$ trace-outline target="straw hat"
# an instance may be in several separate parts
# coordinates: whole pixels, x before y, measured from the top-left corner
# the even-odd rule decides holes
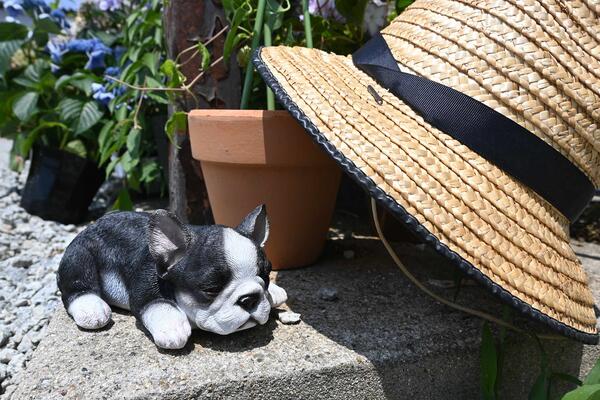
[[[569,223],[580,214],[600,182],[600,2],[594,0],[418,0],[353,56],[340,56],[313,49],[281,47],[260,48],[253,56],[257,69],[280,101],[344,170],[417,235],[506,302],[531,317],[572,338],[588,343],[598,343],[594,302],[584,270],[569,243]]]

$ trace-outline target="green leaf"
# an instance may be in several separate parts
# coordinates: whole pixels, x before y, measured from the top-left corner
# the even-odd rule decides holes
[[[26,137],[21,141],[20,146],[20,152],[24,155],[28,154],[31,149],[36,141],[43,130],[57,128],[64,132],[64,131],[68,131],[68,127],[60,122],[54,122],[44,121],[26,135]]]
[[[547,370],[543,370],[538,377],[535,382],[529,394],[528,399],[531,400],[549,400],[550,381],[549,377],[550,378],[549,374]]]
[[[36,29],[35,29],[32,36],[33,40],[37,45],[39,47],[45,47],[49,40],[49,33]]]
[[[223,52],[223,56],[225,60],[229,60],[230,56],[234,50],[244,38],[248,38],[248,35],[237,33],[240,23],[246,19],[252,11],[251,5],[246,1],[234,10],[233,16],[230,20],[230,29],[225,40]],[[228,1],[230,7],[233,7],[233,1]],[[224,1],[223,5],[225,10],[229,10],[226,7]]]
[[[273,32],[281,28],[283,21],[284,13],[289,10],[291,6],[289,0],[285,0],[282,2],[275,0],[266,0],[264,22],[271,27],[271,31]]]
[[[143,56],[141,60],[142,64],[144,64],[150,70],[153,75],[156,75],[158,72],[158,64],[160,56],[161,55],[157,52],[151,52],[153,53],[148,53]]]
[[[20,40],[13,40],[11,41],[0,41],[0,75],[3,75],[10,67],[10,63],[13,56],[17,50],[21,47],[22,41]]]
[[[26,26],[22,24],[18,23],[8,22],[2,22],[0,25],[0,42],[13,41],[18,40],[22,40],[26,39],[28,34],[28,30]]]
[[[133,210],[133,204],[127,188],[123,188],[119,194],[112,208],[114,210],[129,211]]]
[[[198,43],[197,46],[197,50],[199,51],[201,58],[201,68],[200,66],[201,71],[205,71],[209,68],[211,61],[211,56],[209,51],[206,46],[202,43]]]
[[[135,156],[139,155],[139,149],[141,141],[142,133],[141,129],[137,128],[133,128],[129,133],[127,137],[126,145],[128,152]]]
[[[166,105],[170,103],[168,99],[162,94],[153,93],[148,91],[146,94],[149,98],[155,101],[160,104],[164,104]]]
[[[178,65],[172,60],[168,59],[163,62],[160,68],[160,71],[165,74],[168,80],[167,85],[169,87],[180,87],[184,81],[184,76],[179,70]]]
[[[85,102],[84,101],[72,98],[66,98],[61,101],[58,106],[62,119],[70,124],[76,135],[80,134],[92,127],[101,120],[103,113],[98,107],[97,103],[93,100]]]
[[[13,104],[12,110],[14,114],[19,120],[23,121],[27,121],[31,116],[37,112],[37,105],[39,94],[35,92],[27,92],[17,98]]]
[[[77,134],[81,133],[95,125],[98,121],[99,122],[103,115],[103,113],[98,107],[97,103],[94,101],[89,101],[84,104],[81,113],[75,132]]]
[[[107,180],[111,175],[113,171],[116,166],[121,160],[121,158],[120,157],[116,157],[112,159],[111,160],[110,162],[105,169],[106,177]]]
[[[59,111],[61,116],[61,119],[65,121],[70,123],[76,120],[80,112],[83,107],[83,103],[81,100],[72,98],[66,98],[61,100],[58,106]]]
[[[50,66],[48,62],[44,60],[38,59],[32,64],[27,67],[24,72],[24,77],[32,81],[37,82],[41,82],[44,73],[50,71]]]
[[[117,41],[118,37],[118,36],[110,34],[110,33],[102,31],[97,31],[93,33],[97,38],[101,40],[106,46],[111,47],[112,47],[115,42]]]
[[[529,394],[528,399],[531,400],[548,400],[549,396],[551,379],[552,374],[549,366],[548,357],[542,344],[540,340],[536,335],[532,335],[537,344],[540,351],[541,364],[540,367],[540,373],[537,378]]]
[[[141,62],[137,61],[130,64],[126,67],[125,67],[121,73],[121,78],[125,81],[131,83],[131,82],[135,83],[136,74],[141,70],[144,66]]]
[[[140,160],[139,157],[133,155],[128,151],[126,152],[125,152],[121,158],[121,164],[123,168],[127,174],[130,174],[134,168],[138,165]]]
[[[87,97],[91,96],[92,91],[91,87],[95,80],[90,78],[84,78],[82,79],[73,79],[70,83],[72,86],[82,91]]]
[[[600,384],[600,358],[599,358],[594,366],[588,374],[585,379],[583,383],[585,385]]]
[[[40,89],[40,85],[39,84],[24,77],[17,77],[13,79],[12,78],[12,82],[23,87],[36,90]]]
[[[492,400],[496,399],[495,387],[497,372],[498,360],[494,338],[487,322],[483,324],[481,343],[480,365],[481,373],[481,389],[484,400]]]
[[[396,13],[399,14],[407,7],[415,1],[413,0],[396,0],[395,5]]]
[[[87,152],[84,144],[81,140],[77,139],[72,141],[68,142],[64,148],[65,151],[75,154],[83,158],[87,158]]]
[[[108,142],[108,140],[115,125],[115,121],[111,120],[109,120],[104,124],[99,133],[98,137],[98,141],[100,148],[101,148],[105,147]]]
[[[126,119],[128,112],[127,108],[125,104],[121,104],[121,108],[120,106],[114,113],[114,115],[117,121],[122,121]]]
[[[551,381],[558,380],[566,381],[575,385],[580,386],[583,384],[578,378],[572,375],[564,373],[552,373],[551,376]]]
[[[50,34],[60,34],[61,32],[61,28],[49,17],[45,18],[42,18],[37,20],[35,24],[35,29],[36,31]]]
[[[362,26],[364,15],[368,0],[335,0],[335,5],[337,9],[343,17],[345,17],[348,22],[357,26]]]
[[[578,388],[566,394],[562,397],[562,400],[600,400],[600,384],[595,384],[591,385],[585,385]]]
[[[91,94],[91,84],[98,81],[93,74],[89,74],[78,72],[72,75],[63,75],[59,77],[56,81],[54,85],[54,89],[58,91],[69,85],[70,85],[80,90],[85,93],[88,98]]]
[[[151,182],[159,178],[160,174],[160,165],[154,160],[149,161],[147,160],[143,162],[142,169],[142,174],[140,178],[141,181],[147,183]]]
[[[173,143],[174,135],[179,132],[185,132],[187,129],[187,113],[179,111],[172,113],[165,125],[165,132],[171,143]]]

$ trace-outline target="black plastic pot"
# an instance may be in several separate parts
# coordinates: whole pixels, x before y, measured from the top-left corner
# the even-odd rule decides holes
[[[56,221],[63,223],[79,223],[84,220],[90,203],[104,180],[105,174],[92,162],[71,153],[56,149],[41,146],[34,148],[32,161],[26,183],[22,193],[21,206],[31,214],[36,215],[44,219]]]

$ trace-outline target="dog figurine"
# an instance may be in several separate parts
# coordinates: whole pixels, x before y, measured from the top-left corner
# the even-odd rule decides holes
[[[263,250],[269,231],[266,209],[264,204],[251,211],[235,229],[219,225],[203,226],[183,225],[174,214],[160,209],[152,213],[138,212],[119,212],[107,214],[85,229],[69,244],[59,265],[57,281],[65,308],[78,326],[85,329],[98,329],[104,327],[112,317],[110,305],[129,310],[148,331],[158,347],[166,349],[180,349],[186,345],[192,329],[197,328],[223,335],[250,328],[267,322],[272,307],[277,307],[287,300],[286,291],[268,280],[271,266]]]

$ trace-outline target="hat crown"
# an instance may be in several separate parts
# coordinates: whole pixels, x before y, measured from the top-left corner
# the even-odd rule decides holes
[[[419,75],[453,88],[478,100],[521,125],[553,147],[585,173],[596,187],[600,186],[600,39],[600,4],[592,0],[459,0],[417,0],[381,32],[401,70]]]

